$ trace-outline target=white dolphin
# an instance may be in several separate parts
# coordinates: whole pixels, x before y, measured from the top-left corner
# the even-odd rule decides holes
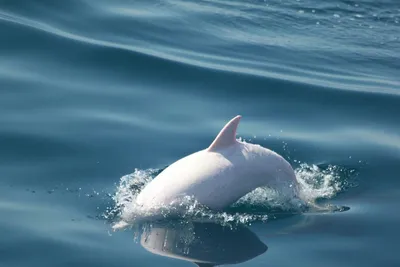
[[[137,197],[135,205],[143,211],[148,211],[167,206],[185,196],[192,196],[201,204],[213,210],[220,210],[229,206],[254,189],[266,186],[278,191],[283,195],[292,198],[297,197],[299,188],[294,171],[290,164],[280,155],[259,145],[242,142],[236,139],[236,132],[241,116],[239,115],[228,122],[208,148],[189,155],[173,163],[164,170],[149,183],[145,187]]]

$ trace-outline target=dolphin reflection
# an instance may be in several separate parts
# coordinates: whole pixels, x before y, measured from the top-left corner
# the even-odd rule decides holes
[[[226,264],[236,264],[244,262],[259,256],[267,251],[267,246],[251,231],[245,227],[240,227],[233,229],[213,223],[188,222],[184,223],[164,223],[160,222],[145,225],[140,242],[143,247],[150,252],[159,255],[178,259],[192,262],[196,264],[200,267],[221,265]]]

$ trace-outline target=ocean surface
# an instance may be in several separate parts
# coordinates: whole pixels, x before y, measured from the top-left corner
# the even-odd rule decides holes
[[[327,1],[307,0],[67,0],[0,1],[0,267],[85,266],[209,266],[233,264],[237,266],[304,266],[345,267],[400,266],[400,212],[400,0],[331,0]],[[114,231],[112,227],[118,221],[122,208],[129,206],[139,191],[164,168],[180,158],[209,146],[224,124],[238,114],[242,115],[237,138],[269,148],[282,155],[292,164],[308,198],[327,209],[323,212],[307,209],[295,210],[270,188],[258,188],[224,211],[213,212],[189,202],[184,218],[136,223],[124,230]]]

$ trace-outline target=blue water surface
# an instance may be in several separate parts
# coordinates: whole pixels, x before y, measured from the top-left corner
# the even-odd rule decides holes
[[[327,1],[305,0],[77,0],[64,1],[29,0],[0,1],[0,267],[85,266],[195,266],[210,266],[230,264],[253,267],[258,266],[400,266],[399,244],[400,160],[400,7],[399,0],[331,0]],[[271,204],[272,193],[267,190],[253,192],[227,213],[210,214],[215,220],[200,222],[193,220],[153,222],[114,232],[111,227],[118,219],[120,208],[135,183],[145,183],[166,166],[180,158],[208,146],[226,122],[238,114],[243,115],[237,137],[275,150],[291,162],[301,180],[309,185],[308,195],[321,204],[346,208],[328,212],[288,213],[284,203]]]

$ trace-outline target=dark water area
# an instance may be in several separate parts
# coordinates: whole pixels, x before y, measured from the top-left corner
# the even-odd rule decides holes
[[[0,266],[154,266],[210,266],[232,264],[239,266],[399,266],[400,180],[398,169],[400,164],[400,2],[396,0],[376,1],[369,0],[349,1],[168,0],[164,1],[119,0],[27,1],[0,1]],[[284,203],[270,204],[269,199],[278,197],[266,189],[255,190],[228,212],[211,214],[214,220],[203,222],[189,220],[146,223],[123,231],[112,231],[121,203],[126,203],[132,184],[148,182],[160,170],[182,157],[207,147],[227,121],[238,114],[242,115],[238,137],[274,150],[291,162],[299,179],[308,185],[308,195],[320,203],[348,208],[342,212],[310,212],[287,214]]]

